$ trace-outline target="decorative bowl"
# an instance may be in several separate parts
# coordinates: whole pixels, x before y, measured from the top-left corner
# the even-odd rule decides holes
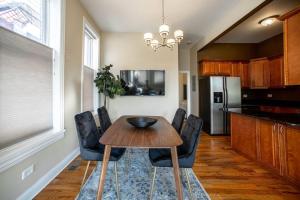
[[[131,118],[127,118],[127,122],[131,124],[133,126],[137,128],[146,128],[151,126],[157,122],[157,119],[152,118],[148,117],[129,117]]]

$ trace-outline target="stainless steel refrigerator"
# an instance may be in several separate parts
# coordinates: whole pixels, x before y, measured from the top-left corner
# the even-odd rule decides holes
[[[203,129],[204,131],[212,135],[223,134],[230,134],[230,127],[228,113],[223,111],[229,108],[234,108],[241,107],[241,89],[240,78],[238,77],[209,76],[211,77],[204,77],[199,79],[199,116],[204,120]]]

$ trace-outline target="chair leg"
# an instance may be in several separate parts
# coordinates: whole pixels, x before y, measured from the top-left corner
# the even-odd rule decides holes
[[[152,200],[153,193],[154,189],[155,180],[157,167],[154,167],[153,177],[152,180],[150,194],[149,200]]]
[[[81,187],[83,186],[85,180],[88,170],[89,166],[91,161],[88,161],[84,175],[82,180]]]
[[[120,199],[119,188],[118,180],[117,167],[117,162],[114,162],[115,177],[116,191],[117,195],[117,199],[119,200]]]
[[[188,169],[186,167],[184,170],[188,185],[188,188],[191,200],[192,199],[194,199],[193,196],[192,190],[189,177]]]

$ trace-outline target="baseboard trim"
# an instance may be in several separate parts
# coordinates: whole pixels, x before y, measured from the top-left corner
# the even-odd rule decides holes
[[[69,154],[69,155],[50,170],[43,176],[33,185],[17,198],[17,200],[27,200],[32,199],[56,177],[66,166],[70,164],[70,162],[74,160],[79,154],[80,152],[79,147],[75,149]]]

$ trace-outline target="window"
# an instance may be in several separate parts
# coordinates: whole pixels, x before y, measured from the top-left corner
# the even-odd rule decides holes
[[[97,35],[87,23],[84,19],[84,38],[83,57],[82,84],[82,111],[94,111],[96,110],[98,106],[99,96],[96,88],[94,82],[95,75],[96,75],[99,63],[99,39]]]
[[[48,0],[0,0],[0,26],[20,34],[24,36],[44,44],[48,43],[47,42],[47,37],[46,33],[47,29],[48,4]]]
[[[31,156],[64,137],[63,93],[64,41],[64,1],[58,0],[0,0],[0,107],[0,173]],[[46,28],[47,30],[47,41],[45,36]],[[32,42],[32,39],[40,42]],[[17,35],[15,32],[22,33]],[[39,44],[43,43],[48,45]]]

